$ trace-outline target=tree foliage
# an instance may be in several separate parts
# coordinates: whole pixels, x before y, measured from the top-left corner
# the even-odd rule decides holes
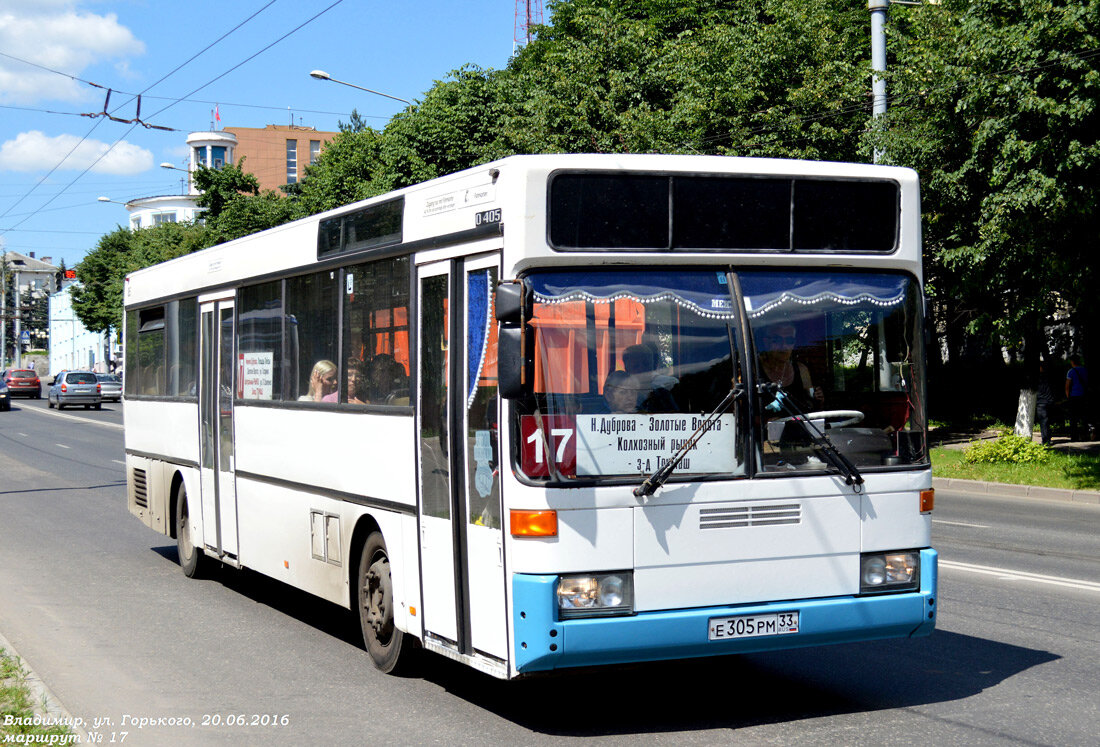
[[[926,262],[936,298],[942,299],[948,325],[993,335],[1012,348],[1024,340],[1033,358],[1043,345],[1039,334],[1044,322],[1058,312],[1076,314],[1079,328],[1095,326],[1092,298],[1098,277],[1092,255],[1100,231],[1096,216],[1100,161],[1098,98],[1100,91],[1100,3],[1071,0],[955,0],[942,5],[893,11],[891,45],[897,55],[890,83],[896,103],[878,139],[891,161],[916,168],[922,177],[926,241]]]
[[[187,223],[164,223],[154,227],[133,231],[120,227],[100,239],[95,249],[91,250],[76,267],[77,283],[71,287],[72,306],[77,317],[85,328],[93,332],[104,332],[111,328],[119,329],[121,325],[125,276],[133,271],[190,253],[206,246],[207,233],[204,226]]]
[[[889,162],[916,168],[922,179],[927,278],[940,325],[954,351],[958,337],[985,335],[993,351],[1027,340],[1029,350],[1040,348],[1036,336],[1055,311],[1070,313],[1080,327],[1096,326],[1091,298],[1097,279],[1091,253],[1100,235],[1097,222],[1098,159],[1097,87],[1100,83],[1100,0],[950,0],[918,7],[891,6],[888,26],[890,114],[875,123],[870,119],[870,18],[863,0],[550,0],[550,23],[500,71],[466,66],[450,73],[378,131],[355,112],[288,195],[262,194],[240,166],[196,174],[206,208],[206,245],[516,153],[579,152],[665,152],[869,161],[874,148],[883,149]]]

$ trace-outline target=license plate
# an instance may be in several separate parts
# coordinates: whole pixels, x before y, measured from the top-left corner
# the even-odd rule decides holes
[[[799,632],[799,611],[715,618],[709,619],[709,640],[724,640],[755,637],[777,635],[794,634]]]

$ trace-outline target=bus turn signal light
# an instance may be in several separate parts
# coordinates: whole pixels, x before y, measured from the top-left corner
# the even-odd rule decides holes
[[[934,489],[920,491],[920,513],[928,513],[933,511],[934,507]]]
[[[518,510],[512,509],[510,513],[510,530],[513,537],[557,537],[557,513],[553,510]]]

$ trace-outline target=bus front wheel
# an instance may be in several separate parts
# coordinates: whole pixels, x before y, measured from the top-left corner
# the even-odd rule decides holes
[[[375,666],[384,673],[394,672],[402,662],[402,651],[405,634],[395,627],[393,609],[394,599],[389,558],[381,532],[372,532],[365,543],[359,565],[358,602],[361,627],[365,646]]]
[[[175,512],[175,525],[180,566],[187,577],[192,578],[200,577],[208,564],[202,549],[195,546],[192,541],[189,502],[185,486],[182,480],[177,488]]]

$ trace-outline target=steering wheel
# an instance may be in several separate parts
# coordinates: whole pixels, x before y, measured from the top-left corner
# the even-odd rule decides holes
[[[826,411],[817,411],[805,413],[806,420],[832,420],[840,422],[829,423],[828,426],[835,428],[844,427],[861,422],[865,417],[864,413],[854,410],[830,410]],[[788,422],[794,419],[793,415],[775,420],[774,422]]]

